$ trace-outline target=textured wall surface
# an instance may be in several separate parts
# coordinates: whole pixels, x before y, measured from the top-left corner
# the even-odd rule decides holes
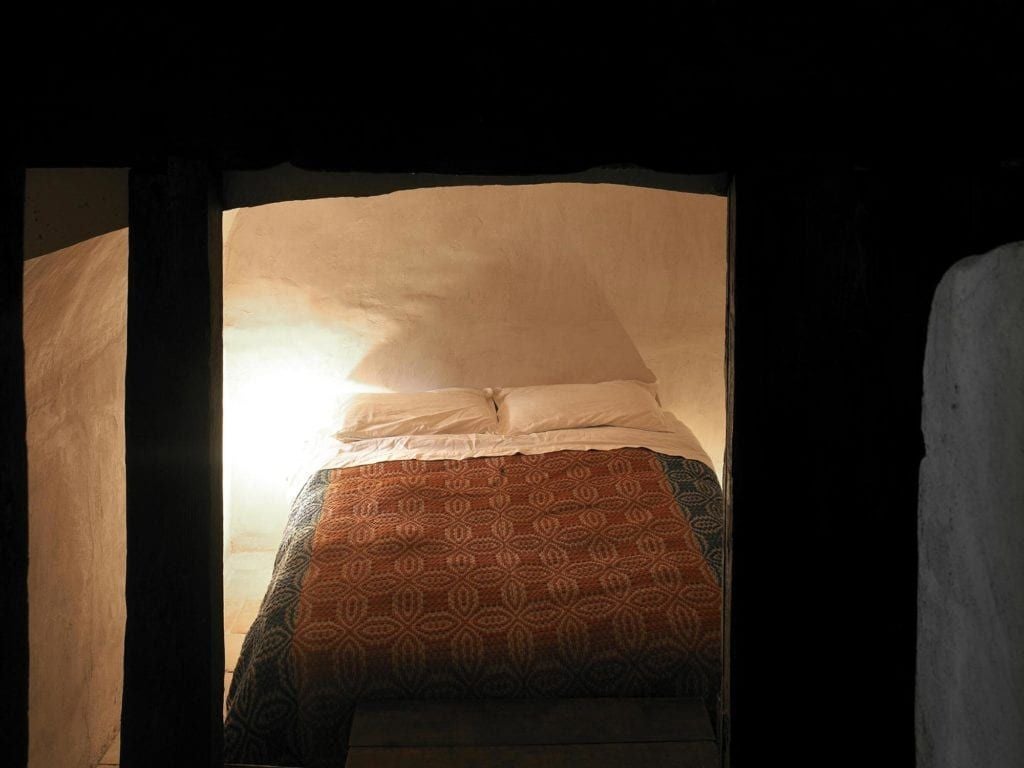
[[[123,658],[125,549],[124,392],[127,269],[127,230],[116,231],[26,262],[24,325],[29,462],[30,762],[32,768],[77,768],[96,764],[119,725]]]
[[[308,200],[241,209],[225,214],[225,493],[232,545],[238,549],[276,547],[290,502],[323,435],[334,432],[338,399],[355,390],[411,390],[450,386],[497,386],[635,378],[660,380],[663,405],[693,429],[720,471],[724,447],[724,342],[727,199],[720,197],[606,184],[543,184],[417,189],[373,197]]]
[[[919,768],[1024,765],[1024,244],[1016,244],[958,262],[942,279],[933,301],[925,361],[923,427],[927,451],[920,474],[918,655],[917,668],[917,747]]]

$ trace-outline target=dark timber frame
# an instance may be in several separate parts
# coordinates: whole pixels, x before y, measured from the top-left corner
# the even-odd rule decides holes
[[[735,323],[736,238],[736,181],[731,179],[728,189],[726,276],[725,359],[725,397],[726,401],[725,440],[725,450],[721,482],[723,492],[724,514],[722,644],[723,663],[722,676],[722,698],[717,728],[717,732],[723,766],[729,766],[731,758],[732,654],[732,602],[733,580],[732,570],[733,550],[733,519],[732,452],[734,419]]]
[[[223,641],[221,444],[222,294],[221,210],[217,191],[205,162],[172,157],[163,166],[132,169],[129,185],[129,283],[125,417],[127,502],[126,629],[120,764],[126,768],[157,766],[219,766],[222,762]]]
[[[0,757],[11,766],[23,766],[27,763],[29,646],[28,629],[28,512],[26,416],[23,333],[23,242],[24,172],[22,168],[1,167],[0,172],[0,591],[0,734]]]

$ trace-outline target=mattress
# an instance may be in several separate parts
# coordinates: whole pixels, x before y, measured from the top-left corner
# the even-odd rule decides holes
[[[625,447],[645,447],[663,454],[690,458],[712,467],[712,462],[692,432],[670,413],[662,411],[672,430],[664,432],[618,427],[598,427],[552,430],[538,433],[505,435],[498,434],[416,435],[344,441],[325,441],[317,465],[324,468],[347,467],[392,460],[411,459],[459,459],[475,457],[511,455],[518,453],[534,455],[560,450],[607,450]]]
[[[394,458],[378,461],[336,459],[313,474],[294,502],[266,596],[243,645],[229,691],[225,733],[225,762],[319,766],[343,766],[352,711],[357,701],[385,699],[550,698],[616,696],[699,696],[716,711],[721,677],[722,491],[708,462],[638,446],[581,450],[550,444],[543,451],[450,458]]]

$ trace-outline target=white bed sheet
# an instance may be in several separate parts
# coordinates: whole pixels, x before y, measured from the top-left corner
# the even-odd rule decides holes
[[[455,435],[419,435],[340,441],[335,441],[336,453],[322,465],[322,469],[352,467],[386,461],[413,459],[426,460],[454,459],[521,454],[539,454],[563,450],[608,450],[627,447],[641,447],[665,454],[697,460],[714,470],[714,464],[691,431],[670,413],[665,412],[674,431],[658,432],[618,427],[597,427],[549,431],[522,435],[477,434]]]

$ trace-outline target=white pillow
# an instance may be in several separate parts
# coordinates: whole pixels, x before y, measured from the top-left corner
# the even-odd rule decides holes
[[[613,381],[593,384],[561,384],[497,389],[492,392],[498,410],[498,432],[502,434],[526,434],[553,430],[605,426],[615,426],[663,432],[673,430],[657,403],[655,385],[637,381]]]
[[[364,393],[351,396],[344,404],[341,427],[334,435],[340,439],[358,439],[404,435],[494,433],[497,428],[495,409],[490,398],[490,390],[463,388],[449,388],[415,393]]]

